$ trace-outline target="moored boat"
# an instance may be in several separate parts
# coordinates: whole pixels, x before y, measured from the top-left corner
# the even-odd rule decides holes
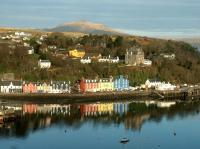
[[[127,143],[130,141],[128,138],[122,138],[120,141],[120,143],[126,144]]]

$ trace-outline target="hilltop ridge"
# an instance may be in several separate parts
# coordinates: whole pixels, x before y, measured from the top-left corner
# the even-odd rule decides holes
[[[84,20],[80,20],[82,21],[72,22],[68,22],[57,26],[53,28],[48,29],[44,29],[47,31],[54,32],[78,32],[88,34],[92,34],[101,35],[105,34],[110,35],[127,35],[124,33],[120,32],[115,29],[110,28],[103,24],[99,23],[95,23]]]

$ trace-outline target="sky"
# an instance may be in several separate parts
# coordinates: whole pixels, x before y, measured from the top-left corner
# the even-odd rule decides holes
[[[154,36],[200,36],[200,10],[199,12],[200,4],[200,0],[0,0],[0,27],[21,27],[32,28],[51,28],[63,23],[68,22],[83,20],[87,20],[93,22],[102,23],[110,27],[118,29],[128,33],[134,34]]]

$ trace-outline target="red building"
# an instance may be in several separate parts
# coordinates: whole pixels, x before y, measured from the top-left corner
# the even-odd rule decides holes
[[[37,112],[37,107],[39,107],[35,104],[24,104],[23,107],[23,111],[24,115],[26,113],[32,114]]]
[[[80,105],[80,111],[81,115],[83,115],[87,116],[94,115],[98,112],[98,104],[83,104],[85,105]]]
[[[25,83],[24,81],[23,86],[23,93],[37,93],[37,87],[36,83]]]
[[[99,91],[99,84],[98,80],[94,79],[95,80],[87,79],[82,79],[80,83],[80,88],[81,92],[95,92]]]

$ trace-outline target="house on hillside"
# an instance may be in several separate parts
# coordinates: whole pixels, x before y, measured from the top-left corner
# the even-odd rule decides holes
[[[38,62],[38,66],[42,69],[47,69],[51,67],[51,62],[48,60],[41,60],[41,58]]]
[[[163,58],[171,60],[173,60],[177,57],[176,56],[174,53],[170,54],[163,53],[160,55],[164,57]]]
[[[83,64],[90,64],[92,61],[89,57],[87,58],[81,58],[80,62]]]
[[[98,62],[101,63],[106,63],[104,62],[109,63],[119,63],[119,57],[113,58],[112,59],[110,55],[107,57],[102,57],[98,59]]]
[[[69,56],[73,58],[83,58],[85,55],[85,51],[84,50],[80,50],[74,49],[69,51]]]
[[[125,62],[127,65],[134,66],[142,65],[144,62],[144,50],[143,52],[142,48],[136,46],[134,47],[133,47],[129,49],[126,50],[125,58]]]
[[[147,66],[151,66],[152,65],[152,61],[147,59],[144,59],[143,65]]]
[[[0,92],[3,93],[21,93],[22,91],[22,81],[20,80],[9,81],[5,80],[1,80],[0,83]]]
[[[34,54],[34,48],[32,47],[30,47],[27,51],[28,54],[30,55]]]

